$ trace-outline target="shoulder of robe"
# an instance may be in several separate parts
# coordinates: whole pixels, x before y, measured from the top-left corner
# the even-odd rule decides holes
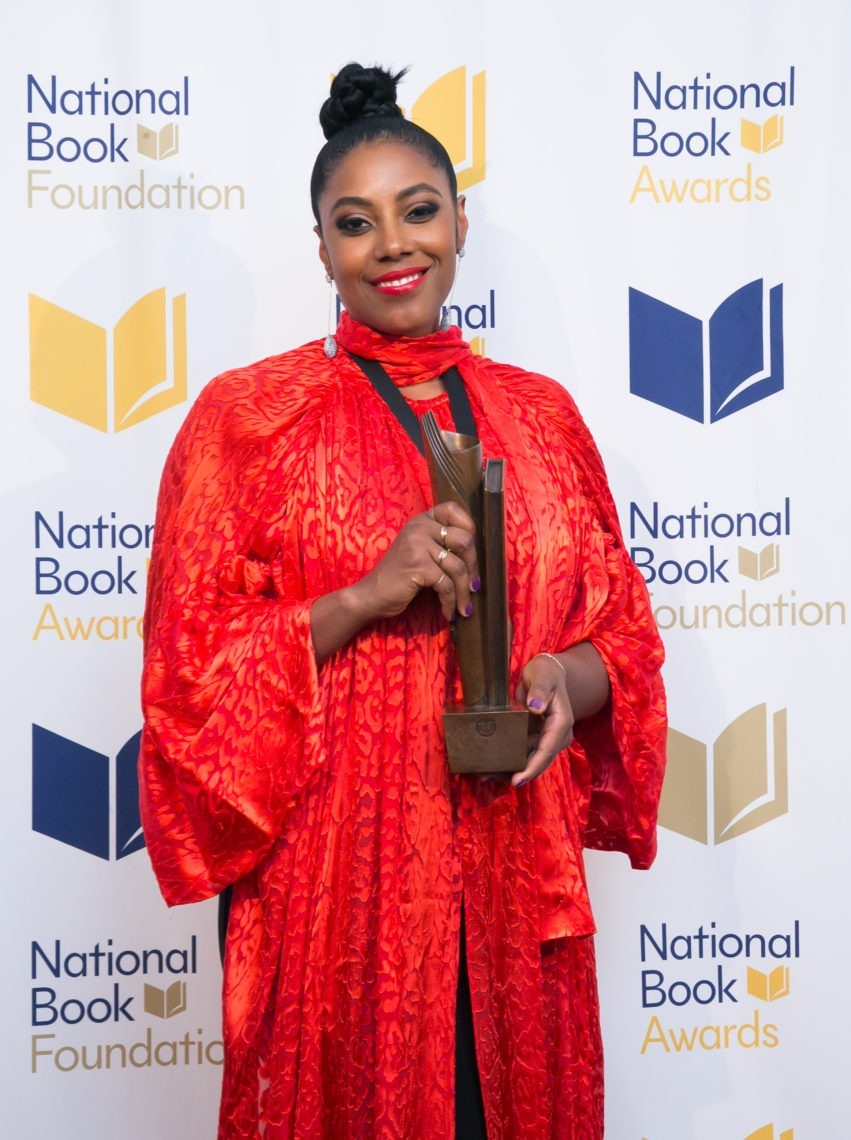
[[[570,393],[557,381],[547,376],[480,357],[473,357],[469,373],[483,406],[494,410],[499,415],[508,415],[513,423],[526,426],[536,439],[544,441],[554,467],[558,466],[559,460],[566,458],[577,473],[587,495],[603,503],[606,515],[612,526],[617,517],[606,477],[604,463],[593,437]]]
[[[483,401],[487,401],[488,392],[496,390],[502,398],[511,403],[516,403],[540,412],[581,420],[576,404],[567,389],[557,381],[545,375],[529,371],[516,366],[492,360],[486,357],[472,356],[467,366],[481,387]]]
[[[538,428],[545,423],[549,431],[555,433],[572,452],[575,448],[581,452],[590,447],[596,459],[596,449],[589,431],[571,395],[563,385],[548,376],[481,357],[472,357],[469,365],[465,365],[465,378],[469,374],[478,390],[479,399],[485,408],[497,406],[521,422],[533,423]]]
[[[309,434],[321,418],[329,397],[336,387],[336,371],[333,363],[325,357],[321,341],[314,341],[297,348],[218,375],[208,383],[198,396],[184,424],[183,434],[202,435],[221,433],[231,444],[261,442],[297,429]]]

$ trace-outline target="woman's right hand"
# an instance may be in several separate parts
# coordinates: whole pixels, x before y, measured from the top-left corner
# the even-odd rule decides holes
[[[431,588],[437,594],[444,617],[450,621],[455,614],[468,617],[472,610],[471,594],[480,588],[473,519],[453,501],[447,501],[411,518],[398,533],[387,552],[370,572],[353,587],[366,610],[375,619],[395,616],[403,612],[421,590]]]
[[[320,664],[370,622],[402,613],[421,590],[431,588],[437,594],[444,617],[449,621],[456,615],[469,616],[472,610],[471,594],[480,588],[473,519],[454,502],[444,502],[410,519],[397,534],[387,552],[373,569],[356,583],[322,596],[313,603],[310,616],[312,637],[317,660]]]

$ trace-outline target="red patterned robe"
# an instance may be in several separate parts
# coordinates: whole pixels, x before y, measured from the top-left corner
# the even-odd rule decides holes
[[[472,355],[457,329],[409,340],[380,336],[344,315],[338,331],[339,355],[329,362],[319,342],[218,377],[201,394],[173,446],[161,484],[146,619],[142,808],[149,853],[169,904],[204,899],[235,883],[224,977],[225,1066],[219,1139],[442,1140],[454,1135],[454,1033],[460,911],[463,897],[474,1021],[489,1140],[598,1140],[602,1135],[602,1069],[590,914],[581,846],[625,851],[637,868],[652,862],[666,733],[660,647],[643,581],[626,555],[598,453],[569,396],[554,381]],[[345,349],[380,360],[398,385],[429,380],[456,364],[465,381],[485,456],[507,457],[507,520],[513,683],[531,656],[591,640],[606,665],[613,693],[609,707],[578,725],[575,742],[540,778],[517,790],[447,773],[440,716],[447,694],[460,695],[448,632],[432,591],[425,590],[401,616],[369,625],[317,670],[308,620],[313,599],[358,579],[376,563],[406,520],[431,505],[426,463]],[[412,405],[451,427],[446,396]]]

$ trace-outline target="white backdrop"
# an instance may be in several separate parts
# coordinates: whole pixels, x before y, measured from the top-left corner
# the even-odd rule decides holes
[[[21,1140],[202,1139],[214,1135],[220,1059],[214,904],[166,912],[140,844],[133,779],[144,577],[159,469],[191,399],[214,373],[325,334],[326,297],[306,188],[320,136],[316,115],[332,72],[350,59],[413,67],[401,91],[406,108],[454,145],[472,222],[458,302],[466,330],[490,355],[554,375],[574,393],[604,452],[629,543],[648,578],[667,646],[672,737],[658,861],[650,874],[632,874],[621,857],[590,855],[607,1057],[607,1136],[614,1140],[788,1140],[841,1135],[847,1047],[847,743],[843,728],[849,665],[847,560],[849,275],[847,77],[851,22],[842,0],[606,3],[432,3],[425,11],[388,3],[252,4],[32,0],[9,17],[1,51],[4,261],[2,309],[8,366],[2,392],[6,788],[2,806],[6,880],[2,953],[4,1132]]]

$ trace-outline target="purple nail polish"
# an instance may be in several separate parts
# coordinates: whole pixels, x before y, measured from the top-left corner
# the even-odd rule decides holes
[[[472,616],[473,608],[471,603],[467,603],[464,610],[465,616],[469,617]]]
[[[473,592],[479,592],[481,588],[481,579],[477,576],[472,579],[471,588]]]
[[[538,711],[543,708],[543,702],[536,698],[532,698],[528,703],[529,707]]]
[[[514,786],[518,789],[522,787],[528,782],[526,779],[519,780],[518,783]]]

